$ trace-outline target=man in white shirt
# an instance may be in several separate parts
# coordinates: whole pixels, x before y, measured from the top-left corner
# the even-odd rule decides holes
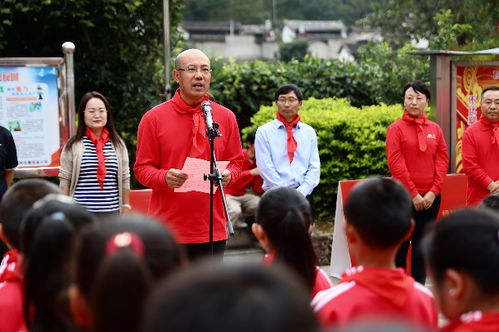
[[[280,87],[275,94],[275,103],[277,110],[276,119],[259,127],[256,134],[255,143],[257,166],[263,179],[263,189],[267,190],[273,187],[282,186],[295,188],[305,196],[309,198],[314,188],[318,185],[320,177],[320,162],[317,143],[317,135],[312,127],[300,121],[299,110],[302,104],[303,95],[299,88],[291,83]]]

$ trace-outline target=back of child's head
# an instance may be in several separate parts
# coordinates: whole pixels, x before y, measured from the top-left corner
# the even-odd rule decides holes
[[[446,216],[432,227],[424,239],[422,246],[431,275],[437,289],[441,286],[446,272],[450,269],[466,273],[473,281],[482,294],[476,294],[477,298],[499,296],[499,216],[496,212],[476,208],[460,210]]]
[[[253,145],[255,144],[256,130],[252,130],[254,131],[249,132],[246,137],[246,143],[251,143],[249,144]]]
[[[161,331],[178,332],[203,331],[276,332],[319,331],[318,323],[309,303],[309,295],[301,283],[287,270],[274,266],[270,267],[257,264],[249,264],[223,265],[217,262],[207,261],[202,264],[185,270],[162,283],[155,293],[148,305],[145,320],[145,332]]]
[[[496,212],[499,212],[499,194],[495,193],[497,194],[491,194],[485,197],[482,201],[480,205],[480,207],[490,209]]]
[[[412,202],[407,190],[397,181],[389,178],[373,177],[363,180],[356,184],[348,196],[345,206],[345,215],[347,223],[351,225],[359,234],[362,239],[368,246],[379,249],[385,249],[393,247],[401,243],[411,227]]]
[[[33,203],[50,193],[58,193],[62,194],[62,191],[54,184],[48,181],[40,179],[27,179],[16,182],[13,186],[8,189],[2,199],[0,206],[0,222],[2,226],[2,230],[10,245],[15,249],[20,249],[20,238],[19,234],[22,220],[32,207]]]
[[[303,278],[309,289],[312,289],[315,281],[316,270],[318,261],[312,242],[310,235],[310,231],[313,221],[310,205],[305,196],[293,188],[285,187],[275,187],[265,192],[262,196],[257,209],[256,218],[256,223],[260,225],[265,233],[274,251],[275,259],[285,264]]]
[[[50,194],[44,197],[44,202],[35,202],[34,207],[24,218],[21,227],[21,253],[23,257],[23,264],[25,283],[25,289],[24,312],[26,321],[31,330],[49,331],[66,330],[72,326],[68,303],[67,290],[72,280],[71,267],[74,257],[74,251],[78,233],[83,226],[91,224],[94,220],[94,216],[81,206],[68,202],[70,198],[62,194],[56,195]]]
[[[162,225],[155,221],[141,216],[124,216],[102,221],[86,231],[82,237],[81,245],[78,251],[76,285],[90,312],[92,328],[95,331],[138,331],[144,303],[153,285],[158,279],[167,275],[180,267],[183,263],[183,256],[171,233]]]

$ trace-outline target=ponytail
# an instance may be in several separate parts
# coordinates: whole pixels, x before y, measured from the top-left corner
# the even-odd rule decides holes
[[[289,210],[282,221],[280,234],[277,238],[275,243],[273,243],[276,249],[276,258],[283,262],[301,276],[304,280],[308,289],[312,289],[314,285],[318,260],[309,233],[309,224],[305,222],[303,214],[296,207]]]
[[[132,233],[126,232],[117,234],[110,238],[106,245],[106,256],[98,268],[92,298],[92,303],[95,331],[99,332],[110,331],[138,331],[145,301],[152,287],[153,279],[149,270],[143,261],[144,247],[139,237]]]
[[[65,331],[71,326],[70,313],[68,309],[68,298],[64,295],[69,283],[69,264],[74,245],[74,230],[65,218],[62,212],[57,212],[39,222],[29,225],[36,228],[31,230],[33,237],[30,243],[30,250],[22,253],[26,256],[25,285],[24,314],[26,323],[31,331]]]
[[[172,235],[164,226],[153,220],[138,216],[122,216],[104,220],[89,229],[83,234],[81,243],[77,255],[76,278],[76,285],[83,299],[87,303],[92,314],[92,320],[87,327],[93,331],[109,331],[132,332],[139,331],[144,305],[155,282],[169,274],[182,265],[183,261],[179,247],[174,240]]]
[[[257,214],[257,221],[262,227],[275,251],[276,260],[280,261],[296,272],[304,281],[307,287],[311,290],[314,285],[318,261],[309,232],[309,229],[312,224],[312,219],[310,206],[306,198],[300,193],[296,189],[284,187],[277,187],[268,191],[263,195],[258,207]]]

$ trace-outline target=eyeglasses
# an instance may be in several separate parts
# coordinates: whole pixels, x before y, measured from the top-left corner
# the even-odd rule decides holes
[[[283,98],[279,98],[278,97],[277,102],[281,104],[285,104],[289,102],[289,104],[293,104],[299,101],[298,100],[297,98],[288,98],[290,99]]]
[[[488,99],[482,102],[483,105],[487,106],[491,106],[493,104],[499,105],[499,99],[494,100]]]
[[[102,115],[108,112],[107,111],[106,109],[97,109],[99,110],[93,109],[86,109],[85,112],[92,116],[96,114]]]
[[[189,74],[189,75],[193,75],[197,73],[198,71],[201,72],[202,75],[209,75],[212,71],[212,69],[208,67],[199,68],[193,67],[189,67],[187,68],[174,68],[178,71],[183,71]]]

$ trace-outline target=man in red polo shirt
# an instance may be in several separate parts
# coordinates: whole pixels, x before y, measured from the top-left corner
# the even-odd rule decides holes
[[[168,225],[175,235],[178,242],[184,245],[189,258],[193,259],[211,253],[209,230],[210,220],[209,216],[210,202],[209,194],[195,191],[178,192],[174,189],[182,187],[188,176],[181,171],[187,157],[210,160],[210,147],[206,132],[206,126],[201,107],[202,103],[209,100],[212,108],[211,113],[214,122],[218,123],[221,136],[214,140],[215,157],[219,161],[230,161],[223,173],[222,186],[238,179],[243,159],[239,131],[235,115],[228,109],[209,99],[208,92],[211,80],[210,59],[198,49],[189,49],[182,52],[177,56],[173,76],[179,86],[172,99],[154,107],[143,115],[138,129],[136,161],[134,167],[135,176],[143,185],[153,189],[148,211],[151,215]],[[227,238],[226,221],[221,196],[215,191],[214,201],[213,253],[223,255]]]
[[[462,160],[464,172],[468,176],[467,199],[467,206],[473,206],[478,205],[487,195],[499,192],[499,90],[499,86],[489,86],[482,91],[481,96],[481,111],[482,115],[480,120],[468,127],[464,134],[462,142]]]

